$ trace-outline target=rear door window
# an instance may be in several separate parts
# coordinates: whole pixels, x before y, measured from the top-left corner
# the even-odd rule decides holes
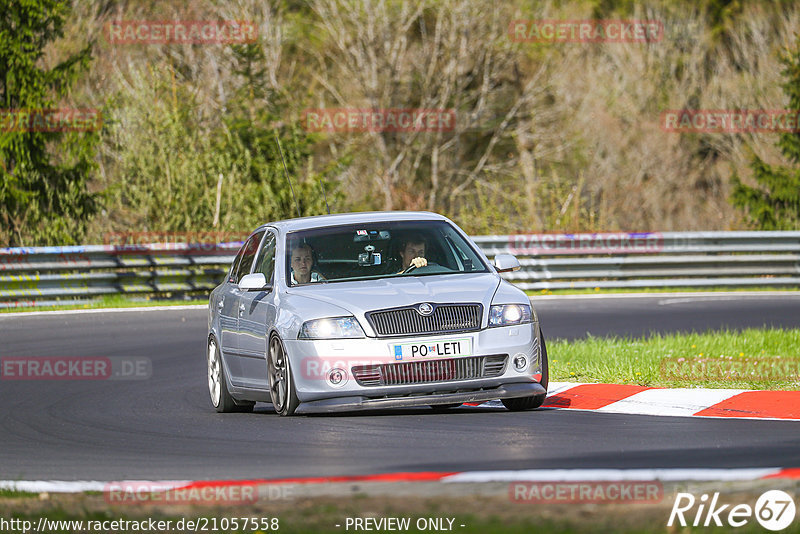
[[[261,251],[258,258],[256,267],[254,272],[258,273],[259,272],[264,274],[267,282],[272,285],[275,266],[276,240],[276,235],[272,232],[268,232],[261,247]]]
[[[241,278],[250,273],[251,268],[257,252],[258,252],[260,242],[266,230],[260,230],[252,235],[245,243],[240,251],[241,259],[236,267],[231,281],[237,284],[240,282]]]

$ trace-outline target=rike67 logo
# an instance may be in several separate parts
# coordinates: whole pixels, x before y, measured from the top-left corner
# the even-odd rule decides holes
[[[788,527],[795,520],[796,506],[792,496],[782,490],[770,490],[762,494],[757,500],[753,508],[748,504],[719,504],[719,493],[715,492],[710,499],[708,494],[704,494],[698,499],[691,493],[678,493],[668,520],[667,526],[671,527],[676,521],[680,526],[686,527],[690,521],[692,526],[740,527],[746,525],[754,518],[763,528],[773,531],[779,531]]]

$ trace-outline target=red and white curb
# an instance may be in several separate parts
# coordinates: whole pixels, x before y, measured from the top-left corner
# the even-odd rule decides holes
[[[94,481],[0,481],[0,489],[39,493],[77,493],[89,491],[118,491],[129,486],[137,488],[145,487],[156,488],[160,491],[175,489],[187,490],[217,487],[332,484],[339,483],[400,482],[404,483],[423,482],[458,483],[518,482],[629,481],[653,481],[672,482],[695,481],[751,481],[777,479],[800,479],[800,468],[758,468],[702,469],[669,468],[665,469],[543,469],[488,471],[393,473],[359,476],[289,478],[275,479],[176,481],[147,481],[137,480],[110,482]]]
[[[787,420],[800,421],[800,391],[758,391],[734,389],[656,388],[634,385],[573,383],[557,382],[550,384],[545,407],[596,411],[600,412],[665,416],[685,416]]]

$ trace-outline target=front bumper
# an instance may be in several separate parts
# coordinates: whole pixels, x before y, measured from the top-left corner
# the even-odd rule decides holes
[[[297,412],[328,411],[473,402],[504,398],[526,397],[547,394],[540,382],[542,369],[539,346],[539,326],[537,321],[529,324],[485,329],[479,331],[453,335],[413,336],[398,338],[370,338],[347,340],[286,340],[285,344],[289,358],[298,399],[302,402]],[[368,364],[390,365],[409,361],[397,362],[394,353],[394,345],[415,342],[432,344],[441,341],[446,341],[455,337],[470,339],[471,347],[470,356],[508,355],[504,371],[498,376],[387,385],[361,385],[352,372],[353,367]],[[331,369],[338,369],[344,379],[334,385],[329,378]],[[519,370],[511,362],[520,355],[526,356],[528,364]],[[416,359],[415,362],[441,360],[442,357]]]
[[[301,403],[296,410],[296,414],[326,413],[357,410],[409,407],[476,402],[481,402],[499,399],[546,395],[546,391],[540,383],[526,383],[506,384],[498,387],[473,391],[421,395],[398,397],[370,398],[362,396],[338,397]]]

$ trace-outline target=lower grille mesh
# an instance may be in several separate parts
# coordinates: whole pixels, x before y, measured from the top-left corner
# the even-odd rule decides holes
[[[435,360],[358,366],[352,367],[352,375],[360,386],[379,386],[402,385],[432,383],[496,377],[501,375],[505,371],[508,355],[491,355]]]

